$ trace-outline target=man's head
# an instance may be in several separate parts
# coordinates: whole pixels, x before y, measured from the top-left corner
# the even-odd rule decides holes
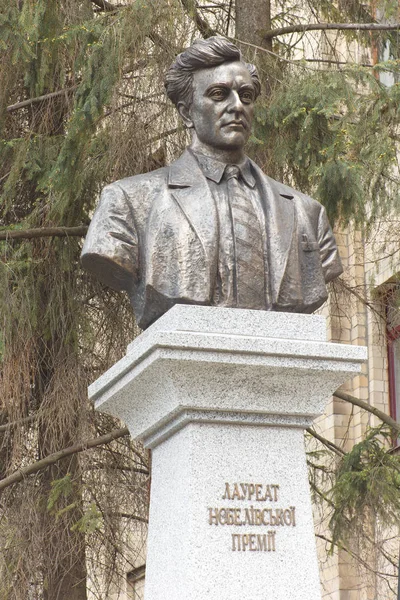
[[[250,134],[254,102],[260,91],[260,84],[255,67],[243,61],[239,49],[224,38],[214,37],[205,40],[199,40],[179,55],[167,73],[165,86],[169,97],[176,106],[185,124],[196,132],[195,143],[200,145],[204,150],[233,151],[242,149]]]
[[[224,38],[215,36],[207,39],[198,39],[188,48],[178,56],[168,71],[165,78],[165,86],[167,94],[171,101],[177,106],[180,101],[190,106],[193,95],[193,74],[197,71],[207,68],[216,67],[224,63],[241,61],[245,65],[249,72],[254,86],[255,98],[260,94],[261,87],[256,68],[253,64],[244,62],[240,51],[235,45]]]

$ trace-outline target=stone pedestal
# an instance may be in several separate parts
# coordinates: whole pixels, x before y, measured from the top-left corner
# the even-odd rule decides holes
[[[344,382],[358,373],[366,357],[366,348],[326,342],[326,323],[322,316],[176,305],[130,345],[126,355],[88,389],[98,409],[118,417],[126,423],[133,437],[153,449],[151,498],[145,592],[145,600],[231,600],[236,597],[255,600],[320,600],[321,596],[303,437],[304,430],[323,410],[332,393]]]

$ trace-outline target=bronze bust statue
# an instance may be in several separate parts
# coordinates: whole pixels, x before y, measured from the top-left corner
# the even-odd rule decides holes
[[[323,206],[311,198],[266,176],[244,153],[244,146],[250,134],[255,100],[260,91],[260,83],[255,66],[244,62],[238,48],[224,38],[213,37],[206,40],[199,40],[177,57],[166,76],[165,89],[187,127],[192,130],[192,142],[177,161],[153,172],[126,178],[105,187],[88,231],[82,253],[82,265],[97,275],[102,282],[117,290],[126,290],[130,297],[139,326],[145,328],[175,304],[180,303],[265,310],[312,313],[327,299],[326,283],[341,275],[342,268],[334,237]]]

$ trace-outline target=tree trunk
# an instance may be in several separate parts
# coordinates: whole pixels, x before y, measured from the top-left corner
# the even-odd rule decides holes
[[[77,454],[48,467],[40,479],[41,485],[43,520],[43,542],[42,551],[44,591],[42,600],[87,600],[86,576],[85,537],[84,532],[72,529],[82,516],[82,490],[80,469]],[[69,446],[76,441],[79,430],[79,412],[77,404],[80,399],[73,399],[70,405],[58,407],[60,411],[71,410],[72,419],[67,418],[61,428],[62,417],[54,414],[48,415],[45,408],[38,430],[38,455],[40,459],[54,452]],[[42,406],[53,384],[52,380],[58,378],[56,357],[62,354],[67,357],[74,351],[63,338],[62,328],[53,330],[51,338],[38,344],[38,366],[35,383],[37,405]],[[49,510],[48,503],[54,481],[63,479],[68,475],[73,483],[67,496],[61,497],[53,510]],[[44,270],[43,283],[40,287],[40,304],[44,323],[46,318],[46,307],[51,299],[47,281],[51,281],[46,266]],[[35,243],[41,252],[41,241]],[[60,323],[67,315],[62,315],[60,310]],[[49,251],[49,264],[53,253]],[[66,386],[65,395],[69,392]]]
[[[44,525],[45,529],[52,532],[43,550],[43,559],[44,567],[43,574],[44,584],[43,600],[87,600],[86,575],[85,541],[84,534],[79,531],[71,531],[71,528],[81,516],[81,497],[79,491],[68,501],[72,503],[76,502],[76,506],[60,517],[49,513],[44,505]],[[73,455],[72,459],[61,461],[49,469],[42,481],[43,491],[51,489],[51,482],[63,477],[69,472],[73,477],[77,470],[77,457]]]
[[[271,28],[271,0],[236,0],[236,37],[240,40],[262,47],[268,50],[272,50],[272,40],[264,40],[261,31],[269,31]]]

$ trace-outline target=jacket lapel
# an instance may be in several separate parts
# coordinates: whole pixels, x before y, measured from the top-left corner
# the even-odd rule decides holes
[[[151,322],[160,312],[164,312],[177,302],[201,304],[210,304],[215,281],[217,265],[218,239],[217,231],[218,223],[214,201],[205,178],[195,159],[189,152],[185,153],[167,169],[167,181],[155,188],[154,200],[146,228],[146,261],[143,293],[147,321]]]
[[[180,158],[169,167],[168,188],[173,200],[179,208],[180,212],[194,234],[194,238],[198,244],[198,249],[192,248],[193,254],[202,255],[202,260],[197,262],[199,283],[207,281],[207,297],[211,292],[211,287],[215,279],[217,268],[218,244],[218,217],[215,203],[205,177],[193,155],[187,149]],[[268,242],[269,274],[272,304],[277,304],[283,280],[286,274],[291,279],[289,271],[298,270],[298,261],[291,253],[295,222],[294,197],[285,187],[265,175],[257,165],[251,161],[258,185],[266,216],[266,225]],[[290,265],[287,264],[290,254]]]
[[[210,283],[214,281],[217,267],[218,233],[218,218],[215,203],[205,177],[202,172],[197,162],[187,149],[178,160],[170,166],[168,184],[169,190],[171,194],[194,233],[202,249],[205,265]]]
[[[287,270],[289,254],[292,246],[292,242],[295,225],[295,218],[294,197],[288,191],[287,195],[285,188],[272,179],[266,176],[256,164],[251,161],[252,166],[257,177],[261,197],[264,207],[266,218],[266,225],[268,244],[269,268],[272,303],[273,305],[277,303],[283,279]]]

